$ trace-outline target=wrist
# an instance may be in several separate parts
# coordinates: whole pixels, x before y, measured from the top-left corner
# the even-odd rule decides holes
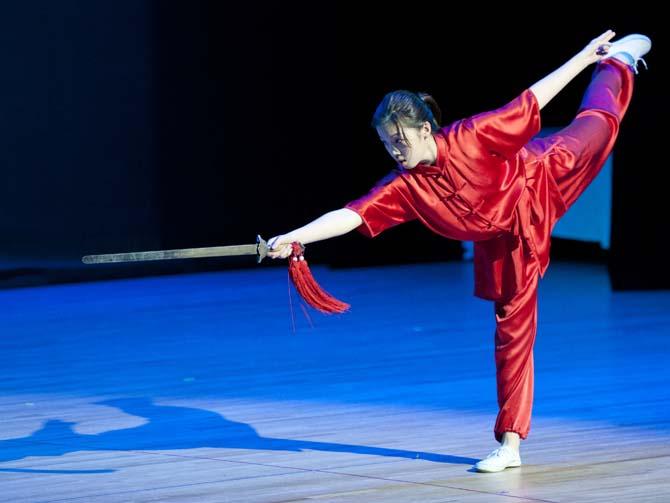
[[[295,231],[291,231],[283,236],[285,241],[287,241],[290,243],[292,243],[296,241],[300,242],[300,241],[299,237]]]
[[[590,56],[590,55],[582,51],[576,55],[572,58],[571,63],[577,68],[578,72],[585,69],[591,64],[595,62]]]

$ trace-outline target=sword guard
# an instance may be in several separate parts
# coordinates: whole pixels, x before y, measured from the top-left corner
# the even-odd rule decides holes
[[[261,263],[261,262],[267,255],[268,250],[267,243],[264,239],[262,239],[260,235],[257,235],[256,241],[257,245],[257,263]]]

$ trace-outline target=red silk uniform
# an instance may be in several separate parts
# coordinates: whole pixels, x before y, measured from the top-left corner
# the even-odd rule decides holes
[[[540,130],[540,110],[535,96],[529,89],[501,108],[458,121],[436,132],[437,156],[434,166],[421,164],[412,169],[395,169],[366,195],[344,206],[360,214],[363,222],[357,230],[370,238],[395,225],[417,219],[434,232],[448,238],[474,241],[475,296],[495,301],[496,332],[495,339],[499,411],[494,432],[499,441],[505,431],[515,431],[524,439],[529,433],[533,391],[533,366],[532,351],[537,325],[537,284],[549,265],[550,237],[554,225],[595,177],[610,153],[618,133],[619,123],[629,104],[633,87],[633,73],[627,65],[612,57],[598,63],[577,115],[568,127],[548,137],[531,140]]]

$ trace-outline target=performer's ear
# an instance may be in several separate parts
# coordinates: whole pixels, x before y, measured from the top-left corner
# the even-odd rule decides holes
[[[421,131],[423,135],[427,135],[431,134],[432,130],[432,127],[429,121],[424,121],[421,128]],[[423,138],[426,139],[426,137]]]

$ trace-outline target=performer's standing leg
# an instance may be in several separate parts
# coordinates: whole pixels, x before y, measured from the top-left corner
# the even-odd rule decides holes
[[[613,57],[602,61],[597,65],[590,84],[587,89],[577,116],[569,126],[550,136],[532,141],[526,148],[538,158],[542,158],[556,182],[567,207],[571,206],[597,175],[611,151],[617,136],[620,122],[630,102],[633,86],[633,73],[629,66]],[[529,263],[530,269],[525,287],[515,294],[513,298],[495,303],[496,326],[495,349],[499,411],[494,430],[496,438],[500,442],[505,432],[516,432],[522,440],[529,434],[533,396],[533,356],[532,351],[537,329],[537,298],[538,270]]]
[[[570,125],[553,135],[532,141],[527,147],[531,154],[543,159],[557,184],[566,206],[571,206],[597,175],[611,151],[617,136],[620,122],[630,102],[633,88],[633,73],[629,66],[614,58],[601,61],[597,66],[576,117]],[[505,432],[516,432],[522,440],[526,438],[530,429],[533,395],[533,349],[537,328],[537,299],[538,271],[530,264],[526,286],[509,300],[495,302],[496,327],[495,342],[499,412],[494,429],[496,440],[501,441]]]
[[[529,434],[533,399],[533,349],[537,328],[537,290],[540,270],[533,264],[528,265],[529,270],[525,287],[508,300],[495,302],[496,329],[495,334],[495,355],[498,399],[499,411],[494,430],[495,437],[500,442],[505,432],[516,432],[522,440]]]

